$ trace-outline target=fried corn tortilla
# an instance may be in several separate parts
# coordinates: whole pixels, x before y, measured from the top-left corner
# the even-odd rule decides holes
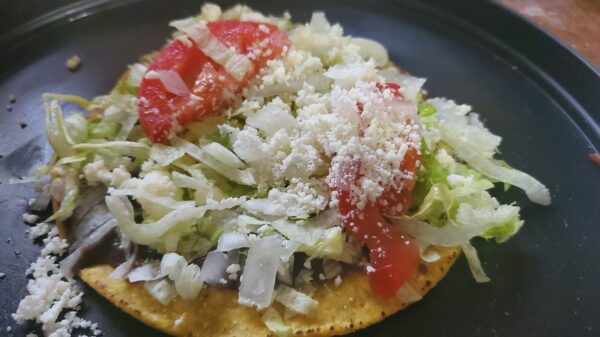
[[[173,336],[200,337],[217,337],[270,336],[274,335],[261,320],[262,313],[253,308],[238,304],[238,290],[206,286],[195,300],[184,300],[178,297],[165,306],[148,293],[143,282],[131,283],[123,279],[109,279],[114,268],[108,265],[97,265],[80,270],[80,279],[121,310],[148,325]],[[285,324],[291,327],[293,335],[321,337],[347,334],[367,327],[381,321],[412,304],[399,298],[382,299],[376,296],[370,288],[368,277],[363,270],[353,268],[344,270],[342,283],[336,288],[332,280],[315,282],[316,290],[313,298],[319,302],[318,307],[305,316],[299,315],[284,320]],[[461,252],[460,248],[433,247],[440,257],[437,261],[430,263],[422,262],[409,282],[413,289],[422,297],[444,277]],[[57,222],[61,237],[65,238],[67,231],[65,222]],[[272,304],[279,312],[283,312],[283,306],[278,303]],[[390,61],[387,67],[396,67],[400,72],[407,73]],[[53,200],[53,207],[55,211],[59,209],[59,203]],[[128,76],[126,71],[121,78]]]
[[[81,270],[81,279],[101,295],[125,312],[148,325],[174,336],[222,337],[231,336],[273,336],[261,320],[261,313],[254,308],[238,305],[237,290],[217,288],[210,286],[203,289],[195,300],[188,301],[177,298],[167,305],[163,305],[149,294],[142,283],[130,283],[122,279],[113,280],[108,278],[114,268],[107,265],[100,265]],[[285,321],[291,328],[293,335],[308,336],[331,336],[349,333],[376,323],[406,307],[410,304],[396,298],[385,300],[379,298],[371,291],[367,275],[361,270],[345,270],[342,283],[336,288],[332,281],[315,283],[317,288],[314,298],[320,305],[307,316],[297,315]],[[436,251],[440,254],[440,259],[432,263],[422,263],[409,282],[419,295],[423,296],[443,278],[461,252],[459,248],[440,248]],[[281,311],[279,303],[273,305]]]
[[[143,282],[131,283],[123,279],[109,279],[114,268],[108,265],[98,265],[82,269],[79,277],[98,293],[124,312],[152,327],[174,336],[204,337],[251,336],[274,336],[261,320],[262,314],[255,309],[238,304],[238,295],[237,290],[206,286],[195,300],[183,300],[179,296],[167,305],[163,305],[148,293],[144,286]],[[353,268],[344,270],[342,283],[336,288],[332,280],[315,282],[316,290],[313,298],[320,303],[308,316],[298,315],[284,321],[291,327],[293,335],[308,336],[330,336],[346,334],[370,326],[407,307],[411,303],[398,298],[382,299],[376,296],[370,288],[368,277],[363,270]],[[442,280],[461,253],[460,248],[432,247],[441,257],[433,263],[422,262],[409,282],[412,288],[422,297]],[[65,222],[57,222],[60,233],[66,233]],[[282,313],[282,306],[278,303],[272,305]],[[53,208],[57,209],[58,203],[54,201]]]

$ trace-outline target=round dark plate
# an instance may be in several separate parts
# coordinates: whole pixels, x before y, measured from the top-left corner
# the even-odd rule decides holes
[[[250,3],[259,10],[278,15],[288,8],[297,22],[307,20],[313,10],[324,10],[331,21],[340,22],[348,34],[373,38],[386,45],[393,60],[411,73],[428,78],[426,87],[432,95],[449,97],[472,105],[483,117],[490,129],[503,137],[502,159],[542,180],[553,191],[553,204],[547,208],[532,204],[516,188],[500,198],[504,201],[518,201],[526,224],[517,237],[502,245],[480,240],[475,241],[492,283],[475,284],[462,257],[448,276],[419,303],[357,334],[365,336],[599,336],[600,328],[597,309],[600,302],[600,197],[600,169],[589,161],[588,154],[600,148],[600,74],[561,43],[496,4],[477,0],[455,1],[329,1],[305,0],[300,2],[258,1]],[[30,185],[7,185],[9,178],[29,175],[31,168],[46,163],[52,154],[43,134],[42,92],[72,93],[88,97],[106,93],[128,65],[146,52],[160,48],[169,35],[168,20],[194,14],[200,7],[200,1],[55,1],[64,6],[56,10],[45,1],[15,1],[2,1],[0,48],[0,155],[0,220],[1,254],[0,271],[7,276],[0,280],[0,335],[23,336],[34,326],[17,327],[10,317],[26,292],[25,268],[38,254],[39,247],[27,240],[21,215],[34,192]],[[83,316],[98,322],[106,336],[163,336],[113,307],[86,287]],[[83,59],[81,70],[73,74],[65,69],[65,60],[76,53]],[[18,98],[12,111],[4,110],[10,93]]]

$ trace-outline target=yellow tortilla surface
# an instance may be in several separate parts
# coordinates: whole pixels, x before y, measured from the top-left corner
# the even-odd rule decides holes
[[[152,297],[144,288],[143,283],[130,283],[122,279],[114,280],[108,279],[113,267],[101,265],[83,269],[80,275],[81,279],[120,309],[148,325],[174,336],[215,337],[273,336],[261,320],[261,313],[255,309],[237,304],[237,290],[225,289],[208,286],[201,291],[197,299],[188,301],[177,298],[167,305],[163,305]],[[404,308],[409,304],[395,298],[386,300],[380,299],[371,291],[367,275],[358,270],[348,270],[343,275],[341,286],[336,288],[332,281],[316,283],[318,288],[314,297],[320,305],[307,316],[298,315],[283,321],[293,329],[293,336],[331,336],[349,333],[378,322]],[[434,263],[422,263],[409,283],[422,297],[443,278],[460,253],[460,248],[436,248],[442,257]],[[278,304],[274,304],[279,313],[283,313],[283,308]]]

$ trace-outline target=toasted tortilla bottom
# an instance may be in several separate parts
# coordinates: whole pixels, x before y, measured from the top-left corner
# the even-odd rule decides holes
[[[82,280],[123,311],[150,326],[175,336],[201,336],[205,337],[246,336],[273,336],[261,320],[261,313],[254,308],[243,306],[237,303],[238,295],[237,290],[217,288],[210,286],[203,289],[195,300],[186,301],[178,297],[167,305],[163,305],[149,294],[142,283],[130,283],[122,279],[112,280],[108,278],[113,268],[106,265],[102,265],[83,269],[80,275]],[[349,333],[376,323],[406,307],[410,304],[396,298],[385,300],[378,298],[370,288],[368,277],[363,271],[354,269],[344,272],[342,283],[336,288],[331,281],[316,283],[317,289],[314,297],[320,305],[306,316],[297,315],[284,321],[291,328],[294,335],[309,336],[331,336]],[[441,257],[437,262],[421,264],[409,282],[422,297],[443,278],[460,253],[460,248],[438,248]],[[275,307],[282,314],[283,308],[276,302]]]

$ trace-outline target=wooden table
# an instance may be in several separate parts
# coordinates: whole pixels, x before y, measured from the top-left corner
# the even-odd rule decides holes
[[[600,0],[498,0],[499,2],[533,22],[565,42],[582,55],[600,70]]]

